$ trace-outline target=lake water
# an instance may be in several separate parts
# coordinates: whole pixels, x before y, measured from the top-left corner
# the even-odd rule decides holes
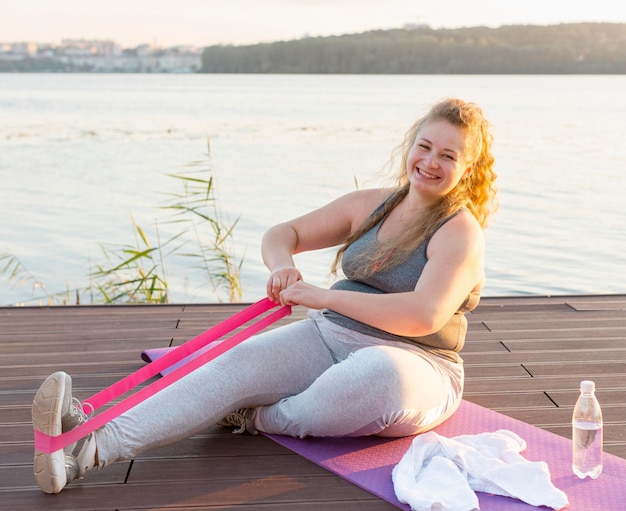
[[[104,260],[100,244],[133,244],[132,217],[147,230],[167,216],[160,208],[165,195],[180,185],[166,174],[187,171],[186,164],[206,160],[206,142],[210,138],[219,205],[225,218],[240,218],[234,234],[234,252],[244,257],[242,279],[245,302],[262,298],[267,274],[260,258],[260,236],[270,225],[311,210],[358,186],[375,186],[387,158],[410,124],[434,102],[449,95],[480,103],[493,125],[501,206],[487,231],[486,296],[625,293],[626,231],[623,210],[626,191],[626,76],[470,76],[182,75],[0,74],[0,252],[14,255],[49,292],[87,287],[92,266]],[[217,300],[187,259],[167,262],[173,302],[212,302]],[[326,286],[330,251],[299,256],[298,263],[308,281]],[[16,303],[37,304],[40,291],[29,286],[14,288],[0,279],[0,305]]]

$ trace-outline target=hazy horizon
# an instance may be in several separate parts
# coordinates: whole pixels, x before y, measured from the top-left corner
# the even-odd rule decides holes
[[[413,0],[269,0],[261,3],[250,0],[232,0],[226,3],[213,0],[180,0],[175,3],[164,0],[111,0],[106,3],[87,3],[76,0],[62,0],[44,5],[36,0],[0,0],[0,42],[29,42],[59,44],[64,39],[113,40],[124,48],[147,44],[164,47],[180,45],[188,45],[200,47],[221,44],[241,45],[314,37],[366,32],[370,30],[400,28],[408,24],[425,24],[435,29],[480,26],[496,27],[504,25],[550,25],[564,23],[595,22],[626,23],[626,3],[616,3],[612,0],[598,0],[592,3],[575,0],[561,0],[550,2],[535,0],[504,2],[496,0],[479,0],[469,3],[462,0],[435,1],[429,0],[417,3]]]

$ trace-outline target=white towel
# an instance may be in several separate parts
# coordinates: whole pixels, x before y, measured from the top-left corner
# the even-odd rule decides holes
[[[470,511],[479,510],[478,499],[474,491],[478,491],[516,498],[534,506],[547,506],[558,510],[568,505],[567,495],[552,484],[548,467],[545,462],[530,462],[520,454],[526,447],[526,442],[512,431],[500,430],[495,432],[446,438],[432,431],[415,437],[410,447],[393,470],[392,477],[396,495],[401,502],[409,504],[414,511]]]

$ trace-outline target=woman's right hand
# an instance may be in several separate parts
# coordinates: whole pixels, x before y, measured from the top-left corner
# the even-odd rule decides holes
[[[283,267],[273,270],[267,282],[267,297],[275,303],[283,305],[280,299],[280,292],[288,287],[301,280],[303,280],[302,276],[299,270],[292,266],[287,267]]]

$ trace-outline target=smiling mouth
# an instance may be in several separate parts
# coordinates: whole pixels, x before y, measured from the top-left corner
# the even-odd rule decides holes
[[[419,174],[427,179],[438,179],[438,176],[437,176],[426,171],[418,167],[417,170],[418,174]]]

